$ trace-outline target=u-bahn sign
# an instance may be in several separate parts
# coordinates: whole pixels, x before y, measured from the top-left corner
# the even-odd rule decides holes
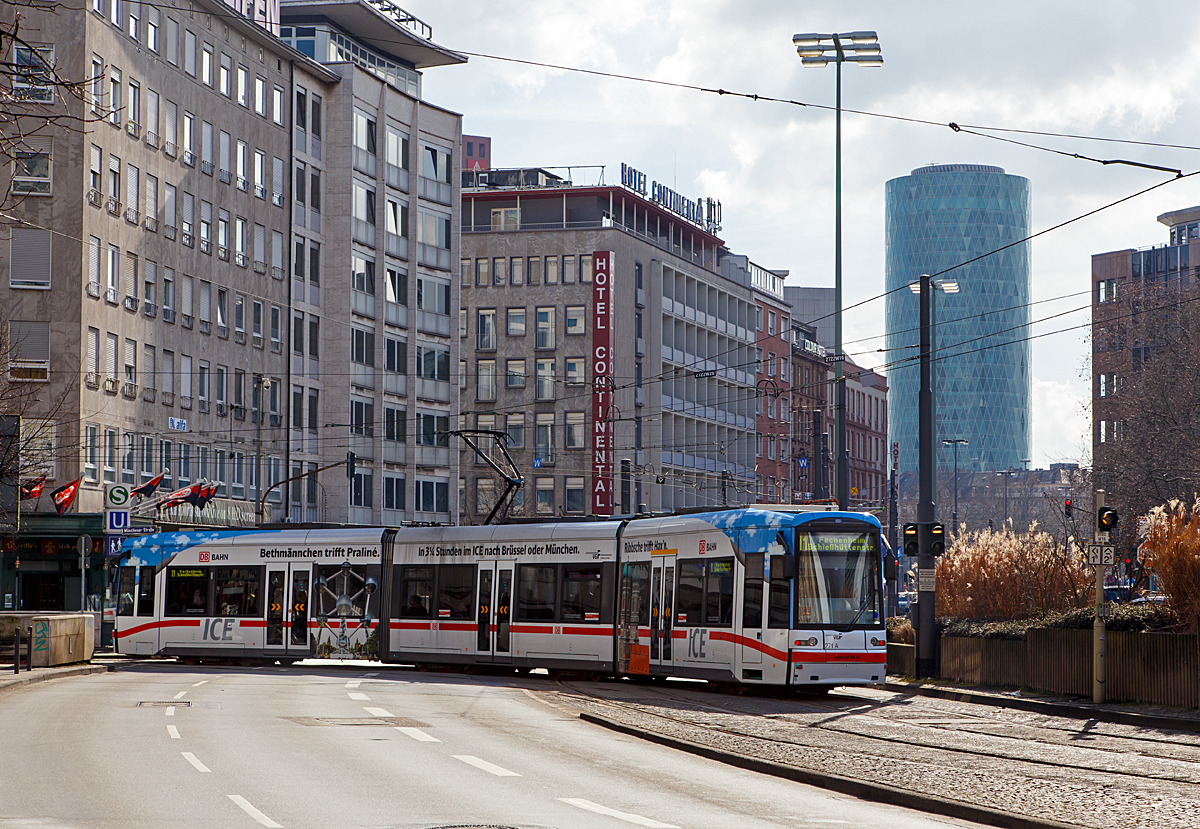
[[[592,375],[592,493],[590,511],[596,515],[613,515],[614,427],[611,416],[614,384],[612,326],[614,317],[612,303],[613,265],[614,253],[610,251],[598,251],[593,254],[593,285],[591,351]]]

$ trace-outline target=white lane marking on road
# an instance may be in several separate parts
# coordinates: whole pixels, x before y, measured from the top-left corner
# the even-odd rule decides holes
[[[196,683],[194,683],[192,687],[200,687],[210,681],[208,680],[203,680]]]
[[[348,695],[351,700],[358,701],[370,701],[370,698],[367,694],[358,692],[349,692]]]
[[[173,698],[177,700],[182,698],[186,695],[187,691],[182,691],[178,693]]]
[[[178,730],[176,726],[172,725],[168,725],[167,729],[169,736],[173,739],[180,739],[180,735]]]
[[[396,727],[396,729],[415,740],[423,742],[442,742],[438,739],[418,728],[410,727]]]
[[[356,689],[361,685],[362,680],[351,680],[346,683],[344,687],[348,689]]]
[[[364,707],[364,710],[373,717],[393,717],[394,715],[385,709],[370,707]]]
[[[186,752],[181,752],[182,756],[194,767],[200,772],[205,773],[209,773],[212,771],[195,757],[194,753]]]
[[[165,716],[175,716],[175,706],[167,706],[165,709]]]
[[[233,794],[227,796],[244,811],[262,825],[274,829],[282,829],[282,825],[274,821],[252,805],[243,796]]]
[[[488,772],[496,776],[509,777],[517,777],[522,776],[519,774],[470,755],[452,755],[454,758]]]
[[[364,674],[364,677],[373,677],[378,675],[378,672],[372,672]]]
[[[603,806],[587,800],[578,798],[559,798],[560,801],[588,811],[613,817],[631,823],[653,829],[679,829],[675,825],[662,822],[634,814],[623,812]]]

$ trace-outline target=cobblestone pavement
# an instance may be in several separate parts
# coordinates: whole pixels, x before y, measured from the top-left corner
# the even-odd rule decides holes
[[[703,684],[638,684],[627,682],[564,682],[545,692],[547,699],[572,711],[590,712],[638,729],[815,772],[870,782],[1039,820],[1095,829],[1196,829],[1200,824],[1200,734],[1060,717],[873,689],[842,689],[825,697],[737,697],[709,692]]]

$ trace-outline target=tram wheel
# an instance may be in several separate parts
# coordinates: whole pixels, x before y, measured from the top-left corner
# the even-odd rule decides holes
[[[182,665],[188,666],[194,666],[200,664],[200,659],[193,657],[183,657],[179,660]]]
[[[258,660],[251,658],[247,657],[243,657],[236,660],[238,665],[242,667],[252,667],[258,664]]]
[[[477,666],[472,664],[468,664],[461,667],[461,672],[466,675],[474,675],[477,670]]]

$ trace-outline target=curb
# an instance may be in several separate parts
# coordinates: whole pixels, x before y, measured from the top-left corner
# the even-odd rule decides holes
[[[922,794],[832,774],[822,773],[722,750],[626,725],[595,714],[585,713],[579,715],[580,720],[624,734],[737,767],[849,795],[857,798],[1009,829],[1079,829],[1075,825],[1052,822],[972,805],[964,802]]]
[[[64,678],[69,678],[110,672],[110,667],[101,665],[86,665],[77,667],[63,669],[45,673],[31,674],[8,680],[0,680],[0,694],[18,690],[32,684]]]
[[[1177,730],[1200,733],[1200,719],[1138,713],[1072,704],[994,695],[929,686],[910,685],[903,683],[885,682],[884,689],[899,693],[932,697],[974,704],[987,705],[1069,718],[1129,725],[1150,728]]]

